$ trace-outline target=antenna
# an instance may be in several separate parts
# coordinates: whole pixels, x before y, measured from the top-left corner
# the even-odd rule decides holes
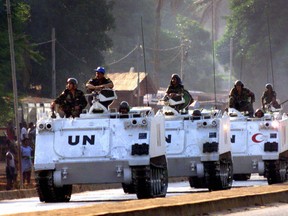
[[[212,1],[212,52],[213,66],[214,82],[214,97],[215,109],[216,107],[216,81],[215,66],[215,57],[214,42],[214,20],[215,22],[214,17],[214,4],[213,2],[215,1]]]
[[[146,62],[145,51],[144,36],[143,30],[143,26],[142,15],[141,18],[141,28],[142,38],[142,42],[143,50],[142,48],[143,53],[144,65],[144,70],[146,77],[145,82],[146,88],[147,102],[147,106],[149,106],[148,91],[148,83],[147,85],[148,80],[146,79],[148,79],[148,75],[146,71]]]
[[[268,33],[269,45],[269,50],[271,66],[272,80],[273,87],[275,86],[274,83],[274,78],[273,63],[273,59],[272,50],[271,43],[270,28],[270,18],[269,14],[270,10],[270,0],[267,0],[267,6],[268,4],[266,13],[267,17],[267,29]],[[268,83],[268,80],[267,81]]]

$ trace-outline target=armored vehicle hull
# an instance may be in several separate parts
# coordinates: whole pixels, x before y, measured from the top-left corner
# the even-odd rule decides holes
[[[266,114],[261,118],[250,118],[233,109],[229,109],[230,120],[231,124],[231,137],[234,175],[234,180],[245,180],[249,179],[252,173],[257,173],[266,177],[269,184],[280,183],[286,181],[287,169],[287,161],[288,145],[287,141],[288,119],[286,115],[282,116],[278,114]]]
[[[168,163],[169,177],[188,177],[189,181],[191,187],[200,188],[207,188],[210,190],[217,190],[230,189],[232,185],[232,177],[233,173],[230,137],[230,122],[228,116],[222,116],[220,112],[216,111],[202,111],[201,116],[192,116],[192,111],[184,113],[178,113],[169,106],[165,106],[159,113],[165,116],[165,132]]]
[[[121,183],[131,189],[127,192],[132,192],[136,193],[139,199],[144,198],[165,197],[168,185],[167,162],[165,154],[166,148],[165,144],[164,123],[164,118],[160,116],[155,117],[151,110],[129,114],[110,113],[106,111],[101,113],[98,112],[94,113],[92,107],[87,113],[81,114],[79,118],[52,118],[49,116],[43,116],[38,120],[37,125],[35,160],[35,169],[37,189],[40,201],[51,202],[60,202],[69,201],[72,193],[72,184]]]

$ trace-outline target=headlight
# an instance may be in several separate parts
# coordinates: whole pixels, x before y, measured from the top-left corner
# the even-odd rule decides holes
[[[226,124],[223,125],[223,130],[226,131],[229,129],[228,125]]]
[[[260,124],[260,128],[265,129],[278,129],[279,127],[279,122],[277,121],[270,121],[272,122],[267,122]]]
[[[45,124],[41,123],[39,124],[38,125],[38,130],[44,130],[45,128]]]
[[[52,123],[51,122],[47,122],[45,123],[39,123],[37,126],[38,130],[41,131],[46,130],[51,131],[53,127],[52,128]]]
[[[145,119],[142,120],[142,125],[147,125],[147,120]]]
[[[46,124],[45,128],[50,131],[51,129],[52,131],[52,124],[50,123],[46,123]]]
[[[216,127],[217,125],[217,123],[214,119],[212,122],[212,126]]]

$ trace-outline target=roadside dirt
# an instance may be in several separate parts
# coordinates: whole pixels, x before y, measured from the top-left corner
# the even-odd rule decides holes
[[[6,175],[5,170],[6,164],[5,166],[5,161],[0,161],[0,191],[6,191]],[[24,185],[23,184],[22,189],[30,189],[35,188],[35,181],[34,174],[32,171],[31,178],[31,184],[29,185]],[[16,184],[14,186],[13,190],[18,189],[20,189],[20,176],[18,172],[17,180]]]

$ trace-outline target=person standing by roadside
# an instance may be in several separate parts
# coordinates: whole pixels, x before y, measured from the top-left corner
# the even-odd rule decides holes
[[[27,130],[29,141],[30,139],[30,146],[33,148],[31,149],[35,149],[35,142],[36,132],[36,128],[33,122],[30,122],[28,125],[28,130]]]
[[[22,143],[21,150],[21,165],[23,180],[23,184],[27,183],[27,185],[30,185],[31,179],[32,165],[32,161],[33,149],[29,146],[29,142],[30,142],[28,138],[25,138]]]
[[[16,161],[15,158],[15,152],[11,142],[7,139],[6,143],[7,147],[6,158],[6,178],[7,182],[6,186],[6,190],[11,190],[15,184],[17,179]]]
[[[21,123],[20,124],[20,140],[22,145],[23,140],[26,138],[28,138],[27,127],[27,123],[25,122]]]

